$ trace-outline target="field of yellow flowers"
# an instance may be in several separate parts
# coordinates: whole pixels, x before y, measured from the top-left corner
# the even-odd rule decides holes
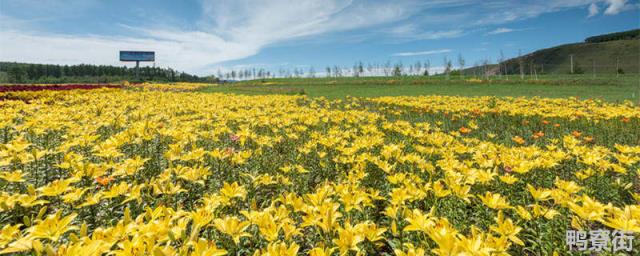
[[[630,103],[613,104],[594,100],[436,96],[327,99],[302,96],[248,96],[163,90],[163,86],[146,86],[162,90],[105,89],[60,91],[16,92],[0,101],[0,254],[59,255],[497,255],[574,255],[565,244],[566,230],[624,230],[638,236],[640,228],[640,108]],[[637,252],[640,241],[636,238],[632,254]]]

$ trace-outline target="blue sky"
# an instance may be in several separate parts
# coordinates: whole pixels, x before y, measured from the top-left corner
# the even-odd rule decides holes
[[[314,67],[319,72],[327,66],[352,66],[356,61],[382,63],[387,62],[408,64],[429,59],[434,70],[441,66],[444,56],[454,60],[461,53],[469,66],[486,58],[495,61],[502,49],[506,58],[516,56],[520,49],[523,53],[560,44],[581,41],[588,36],[640,27],[640,4],[638,0],[535,0],[519,1],[441,0],[429,1],[407,0],[386,1],[380,0],[272,0],[268,1],[226,0],[207,1],[203,0],[144,0],[138,1],[110,0],[0,0],[0,61],[13,61],[35,63],[124,65],[118,61],[118,50],[156,50],[156,66],[169,67],[201,75],[216,74],[218,70],[225,71],[250,67],[263,68],[271,70]]]

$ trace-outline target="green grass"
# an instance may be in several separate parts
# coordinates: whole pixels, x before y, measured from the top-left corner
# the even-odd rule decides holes
[[[383,77],[343,78],[297,78],[254,80],[227,84],[202,89],[203,92],[218,92],[240,94],[304,94],[312,97],[343,98],[347,96],[360,97],[430,95],[483,96],[500,96],[549,97],[554,98],[563,97],[596,98],[614,102],[628,100],[638,103],[640,96],[640,75],[625,75],[620,77],[610,76],[598,76],[594,79],[591,75],[578,75],[568,76],[548,75],[538,77],[538,80],[526,80],[522,80],[516,76],[511,76],[508,80],[504,78],[480,82],[469,82],[456,77],[447,80],[442,77]]]

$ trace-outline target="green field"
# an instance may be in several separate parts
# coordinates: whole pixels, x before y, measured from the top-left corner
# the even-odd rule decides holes
[[[553,76],[539,76],[538,79],[528,77],[522,80],[517,76],[504,77],[481,81],[471,81],[457,77],[452,77],[448,80],[443,77],[403,77],[319,78],[290,78],[255,80],[224,84],[219,86],[204,88],[203,92],[219,92],[241,94],[304,94],[312,97],[343,98],[347,96],[360,97],[395,96],[428,95],[484,96],[545,97],[578,97],[584,99],[592,98],[615,102],[629,100],[638,103],[640,96],[640,75],[605,76],[577,75]]]

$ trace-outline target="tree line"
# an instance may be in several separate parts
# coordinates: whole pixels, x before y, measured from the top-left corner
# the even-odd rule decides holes
[[[640,38],[640,29],[634,29],[636,30],[632,30],[620,32],[601,35],[589,37],[585,39],[585,42],[590,43],[594,43],[610,41],[619,40],[625,40],[636,39]]]
[[[301,67],[287,68],[280,68],[275,71],[266,70],[262,68],[259,69],[253,68],[234,70],[223,72],[219,70],[217,73],[217,77],[224,80],[246,80],[257,79],[276,78],[329,77],[348,77],[371,76],[384,76],[423,75],[429,75],[430,61],[423,62],[418,61],[413,64],[405,65],[401,62],[393,64],[390,61],[385,63],[369,63],[365,64],[360,61],[355,63],[353,67],[335,65],[327,67],[318,71],[312,66],[305,68]]]
[[[359,61],[355,62],[353,66],[331,65],[319,70],[312,66],[306,67],[280,68],[276,71],[270,71],[263,69],[250,68],[246,69],[232,70],[225,72],[218,71],[217,77],[223,80],[245,80],[275,78],[299,78],[330,77],[357,77],[366,76],[370,77],[375,76],[383,77],[396,76],[423,76],[442,75],[446,76],[462,74],[469,72],[480,76],[480,70],[485,73],[490,73],[489,67],[492,63],[488,59],[472,64],[478,70],[467,70],[466,62],[462,55],[458,55],[456,64],[446,56],[444,58],[442,62],[433,66],[431,60],[417,61],[407,64],[401,61],[391,62],[393,61],[366,63]],[[504,61],[503,57],[497,61]]]
[[[107,83],[125,81],[136,81],[136,72],[135,68],[104,65],[90,65],[86,64],[72,65],[33,64],[9,62],[0,62],[0,83]],[[205,77],[201,77],[178,71],[170,68],[148,67],[139,67],[139,81],[178,82],[217,82],[216,78],[212,76]]]

